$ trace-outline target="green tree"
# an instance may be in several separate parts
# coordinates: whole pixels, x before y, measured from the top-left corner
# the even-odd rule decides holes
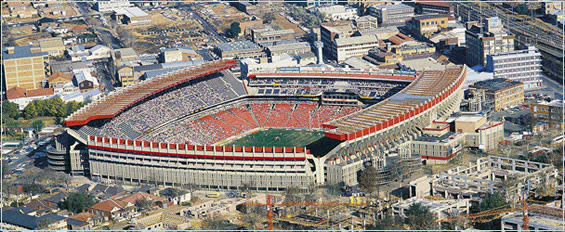
[[[94,197],[88,194],[81,192],[75,192],[70,194],[58,205],[60,209],[65,209],[71,212],[75,213],[79,213],[84,212],[89,208],[96,203],[96,201]]]
[[[372,225],[367,227],[368,230],[381,230],[385,231],[394,230],[403,230],[404,221],[402,217],[398,216],[387,216],[381,220],[377,220],[374,226]]]
[[[152,202],[148,200],[144,199],[139,199],[141,200],[136,200],[135,203],[136,208],[140,211],[142,211],[150,209],[152,206]]]
[[[35,132],[38,133],[43,129],[45,125],[43,121],[41,120],[36,120],[31,123],[31,127],[34,128]]]
[[[518,5],[517,5],[515,9],[516,13],[523,15],[528,15],[529,9],[527,5],[528,4],[523,3]]]
[[[473,205],[470,212],[476,213],[485,211],[490,210],[501,207],[507,204],[506,198],[502,194],[498,192],[488,193],[478,205]],[[501,224],[500,219],[495,219],[495,216],[488,217],[484,217],[481,219],[494,219],[483,223],[475,223],[475,227],[479,229],[500,230],[500,226]]]
[[[370,166],[359,172],[358,182],[362,190],[370,194],[374,193],[376,191],[377,171],[373,166]]]
[[[263,22],[266,24],[268,24],[274,21],[275,17],[274,18],[274,13],[270,12],[268,13],[266,13],[263,17]]]
[[[230,26],[230,31],[232,38],[237,38],[241,32],[241,30],[240,23],[238,22],[233,22]]]
[[[38,116],[38,111],[36,106],[35,101],[27,105],[24,109],[23,114],[25,119],[30,119],[34,118]]]
[[[411,205],[409,209],[405,212],[406,218],[406,223],[410,228],[412,230],[436,230],[440,228],[437,222],[436,223],[437,218],[428,208],[424,207],[420,204],[415,203]]]
[[[19,110],[17,104],[16,104],[6,100],[2,101],[2,113],[5,121],[7,117],[8,118],[17,119],[19,116]]]

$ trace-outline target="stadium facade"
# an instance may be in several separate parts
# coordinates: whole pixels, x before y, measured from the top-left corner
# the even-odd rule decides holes
[[[357,184],[357,172],[370,165],[383,169],[387,151],[399,144],[420,135],[422,129],[434,119],[457,111],[463,95],[461,87],[466,75],[465,66],[448,66],[444,71],[425,71],[415,76],[401,76],[390,73],[376,75],[351,71],[331,74],[313,71],[295,70],[272,73],[258,73],[243,82],[224,74],[226,70],[236,66],[235,61],[222,60],[168,73],[120,90],[86,106],[65,119],[67,130],[46,149],[50,159],[49,166],[76,175],[85,175],[97,181],[136,184],[154,183],[163,185],[178,186],[191,184],[206,188],[236,189],[246,185],[262,190],[282,190],[290,186],[305,187],[315,184],[340,183],[352,186]],[[252,130],[272,127],[287,128],[324,129],[326,139],[335,141],[337,145],[322,154],[315,154],[307,147],[219,146],[226,138]],[[142,115],[136,118],[128,118],[132,115]]]

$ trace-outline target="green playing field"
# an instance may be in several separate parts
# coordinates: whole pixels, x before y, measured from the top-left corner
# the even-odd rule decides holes
[[[228,143],[227,145],[246,146],[254,146],[277,147],[305,147],[310,144],[318,140],[324,136],[324,133],[320,131],[294,130],[280,129],[268,129],[266,130],[260,131]]]

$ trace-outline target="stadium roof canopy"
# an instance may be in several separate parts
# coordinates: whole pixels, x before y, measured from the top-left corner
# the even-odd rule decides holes
[[[325,136],[340,140],[350,140],[371,134],[396,124],[413,117],[423,112],[437,104],[450,95],[461,85],[464,80],[464,66],[457,66],[453,67],[449,67],[444,71],[423,71],[417,80],[395,95],[391,97],[356,113],[333,120],[323,126],[328,129]]]
[[[236,66],[235,60],[221,60],[200,65],[168,73],[139,83],[122,89],[115,92],[82,108],[65,119],[66,126],[75,126],[84,125],[93,120],[100,119],[105,119],[112,118],[129,107],[142,100],[172,87],[188,81],[225,70]]]

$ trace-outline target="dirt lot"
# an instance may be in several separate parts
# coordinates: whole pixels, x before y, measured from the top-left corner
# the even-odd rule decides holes
[[[293,29],[296,33],[300,34],[304,34],[305,32],[301,29],[298,26],[298,25],[292,23],[285,18],[285,17],[278,14],[274,14],[275,18],[273,21],[274,24],[278,24],[279,25],[284,29]]]

